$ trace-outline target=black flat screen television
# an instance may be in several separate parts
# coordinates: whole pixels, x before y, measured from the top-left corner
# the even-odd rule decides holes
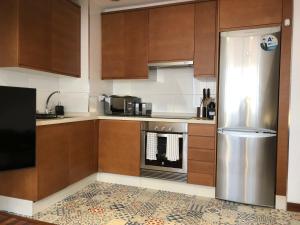
[[[10,87],[0,86],[0,158],[0,170],[9,170],[35,166],[35,141],[36,123],[35,119],[36,107],[36,89],[26,88]]]

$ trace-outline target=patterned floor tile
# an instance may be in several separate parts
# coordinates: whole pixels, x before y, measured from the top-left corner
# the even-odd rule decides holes
[[[235,225],[274,225],[278,224],[283,225],[300,225],[300,214],[267,208],[250,206],[219,200],[162,191],[98,182],[94,182],[77,193],[68,197],[62,201],[43,211],[33,216],[36,219],[61,225]]]

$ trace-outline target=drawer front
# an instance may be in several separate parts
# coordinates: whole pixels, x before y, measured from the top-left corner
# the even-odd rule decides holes
[[[214,175],[215,163],[204,162],[192,160],[189,160],[188,163],[188,172],[191,173],[196,173],[205,174]]]
[[[205,162],[210,162],[214,163],[215,161],[215,151],[210,149],[206,150],[204,149],[190,148],[188,154],[188,159],[191,160],[195,160]]]
[[[189,173],[188,176],[188,183],[193,184],[203,185],[208,186],[216,186],[213,184],[215,184],[214,180],[215,180],[213,175],[205,174],[193,173]]]
[[[189,136],[189,148],[194,148],[207,149],[211,149],[211,150],[215,149],[215,137],[207,137],[193,136]]]
[[[201,136],[214,137],[216,135],[215,132],[215,125],[211,125],[195,124],[189,124],[188,130],[188,134],[193,136]]]

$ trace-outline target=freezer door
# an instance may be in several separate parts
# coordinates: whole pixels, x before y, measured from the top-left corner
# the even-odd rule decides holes
[[[278,87],[280,58],[280,28],[265,28],[261,29],[227,32],[221,33],[220,73],[219,88],[219,128],[251,128],[271,130],[277,130]],[[263,38],[273,37],[274,42],[278,41],[278,45],[268,50],[264,50]]]
[[[237,202],[256,205],[274,207],[275,203],[275,179],[276,157],[276,134],[263,134],[240,132],[224,132],[222,133],[218,133],[217,160],[217,171],[216,194],[216,198]]]

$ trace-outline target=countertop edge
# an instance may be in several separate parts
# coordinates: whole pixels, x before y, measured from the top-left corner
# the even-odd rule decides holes
[[[158,118],[137,117],[128,117],[116,116],[95,115],[91,116],[76,116],[69,118],[56,119],[42,120],[37,120],[36,122],[36,126],[42,126],[60,124],[76,122],[94,120],[112,120],[143,121],[147,121],[168,122],[179,122],[191,124],[206,124],[215,125],[217,121],[213,120],[192,119],[178,119]]]

